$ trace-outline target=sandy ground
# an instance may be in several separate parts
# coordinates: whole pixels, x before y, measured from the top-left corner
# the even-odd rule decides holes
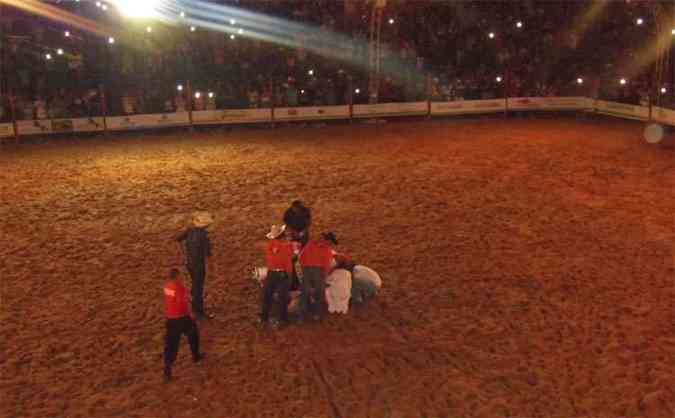
[[[0,416],[5,417],[487,417],[672,416],[675,408],[674,207],[675,153],[641,142],[642,124],[613,120],[570,120],[467,120],[331,126],[324,128],[238,129],[229,132],[135,135],[105,139],[60,140],[0,149],[1,300],[0,335]],[[277,332],[261,332],[252,325],[258,309],[258,290],[250,279],[248,268],[263,261],[254,246],[292,199],[301,198],[314,209],[314,233],[330,229],[337,232],[344,250],[381,273],[385,284],[380,296],[365,310]],[[193,209],[211,210],[218,222],[211,228],[217,269],[207,276],[206,303],[217,318],[200,326],[206,363],[194,366],[184,339],[171,384],[162,384],[163,313],[161,287],[165,273],[181,259],[172,238]]]

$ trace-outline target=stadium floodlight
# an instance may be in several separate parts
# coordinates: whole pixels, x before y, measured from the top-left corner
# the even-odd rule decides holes
[[[388,22],[391,26],[392,25],[395,23],[395,19],[391,18],[388,20]]]
[[[488,36],[490,39],[494,39],[495,38],[495,34],[492,32],[491,31],[488,35]]]
[[[668,91],[667,90],[666,87],[662,87],[660,90],[661,93],[664,94]]]
[[[108,6],[106,4],[102,4],[101,7],[101,8],[103,11],[107,11],[108,10]]]
[[[314,75],[314,70],[310,69],[308,72],[309,75],[312,76]]]
[[[244,32],[244,30],[240,28],[240,29],[237,30],[238,34],[243,34]]]
[[[183,86],[182,84],[178,84],[177,86],[177,90],[179,91],[183,91]]]
[[[180,17],[182,18],[186,18],[184,17],[186,16],[184,11],[181,11],[180,13]]]
[[[521,21],[519,21],[516,23],[516,27],[518,28],[522,28],[523,24]]]
[[[499,83],[503,82],[502,81],[502,77],[501,76],[497,76],[496,78],[496,82]]]
[[[301,89],[300,93],[303,94],[305,93],[305,90],[303,89]]]
[[[96,2],[96,7],[99,8],[102,6],[101,2],[99,1]]]
[[[578,79],[577,77],[577,83],[579,84],[583,84],[583,80],[580,76]]]
[[[201,97],[201,93],[199,92],[200,91],[196,92],[194,96],[195,96],[196,99],[199,99]]]
[[[636,20],[636,24],[638,25],[642,25],[644,22],[645,21],[641,18],[637,18]]]
[[[65,31],[64,34],[65,37],[70,37],[70,33],[69,31]]]
[[[112,2],[117,8],[122,15],[131,18],[150,18],[158,16],[158,7],[160,0],[112,0]]]
[[[237,37],[233,34],[231,34],[230,37],[231,40],[233,40]]]
[[[628,82],[627,81],[625,78],[621,78],[620,80],[620,84],[623,85],[624,85]]]
[[[212,92],[209,92],[208,95],[209,98],[214,98],[215,96],[216,95]]]
[[[675,35],[675,29],[674,27],[671,31],[671,34],[674,35]]]
[[[354,92],[357,94],[360,94],[360,89],[358,88],[356,88]]]
[[[59,48],[58,50],[57,48],[57,53],[58,55],[62,55],[64,51],[62,50],[64,49]]]
[[[146,31],[147,33],[151,33],[153,30],[151,26],[147,26],[149,27],[146,27]]]
[[[236,20],[234,19],[230,19],[230,21],[229,21],[231,25],[235,25],[236,24]]]
[[[111,37],[108,38],[108,43],[112,45],[113,44],[115,43],[115,38]]]
[[[190,29],[191,33],[192,32],[196,31],[196,27],[195,26],[191,26]]]
[[[46,60],[50,60],[52,59],[52,55],[48,53],[45,55]]]

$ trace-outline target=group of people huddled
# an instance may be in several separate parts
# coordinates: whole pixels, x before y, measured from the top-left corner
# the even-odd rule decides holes
[[[375,271],[363,265],[357,265],[347,256],[337,251],[338,240],[334,232],[321,233],[318,239],[310,239],[311,210],[297,199],[284,213],[282,225],[273,225],[266,236],[268,242],[264,243],[266,266],[254,268],[254,277],[262,286],[262,300],[258,324],[264,328],[270,327],[279,328],[289,324],[291,314],[299,324],[306,319],[321,321],[327,313],[346,313],[350,306],[365,306],[368,300],[375,296],[383,282]],[[168,280],[163,287],[166,322],[166,335],[164,353],[164,381],[172,380],[172,368],[176,358],[182,335],[186,335],[191,349],[193,362],[198,363],[205,357],[200,350],[199,332],[196,321],[214,318],[205,311],[203,298],[205,277],[207,270],[214,274],[211,259],[211,243],[207,229],[213,222],[211,215],[205,212],[195,212],[189,227],[176,236],[176,241],[180,244],[186,269],[191,279],[191,298],[181,278],[180,269],[170,269]],[[271,313],[278,300],[278,319]]]
[[[253,278],[261,283],[263,292],[259,322],[262,327],[283,327],[290,323],[290,313],[298,324],[309,318],[320,322],[328,312],[347,313],[350,303],[354,306],[366,304],[368,300],[375,296],[382,283],[378,274],[365,266],[357,265],[346,255],[337,251],[338,240],[334,232],[321,233],[318,239],[310,239],[311,211],[302,201],[295,200],[284,214],[282,225],[273,225],[266,236],[268,241],[265,247],[266,267],[254,269]],[[271,320],[271,312],[275,300],[278,301],[278,320]]]

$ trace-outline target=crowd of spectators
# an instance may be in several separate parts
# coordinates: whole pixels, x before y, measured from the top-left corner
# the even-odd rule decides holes
[[[618,80],[637,52],[655,38],[650,1],[608,2],[588,24],[589,2],[558,2],[527,0],[516,2],[456,1],[448,2],[389,0],[383,14],[381,33],[381,77],[377,94],[368,90],[369,36],[372,3],[359,0],[264,1],[254,0],[222,0],[217,3],[280,19],[272,22],[278,42],[257,39],[256,30],[245,22],[225,22],[226,33],[187,24],[154,28],[151,34],[143,24],[129,24],[128,35],[112,44],[103,38],[14,11],[15,20],[0,22],[3,35],[0,41],[0,121],[9,119],[8,90],[13,89],[17,119],[95,116],[105,111],[110,115],[182,111],[191,106],[195,110],[320,105],[427,100],[446,101],[508,97],[584,95],[637,104],[647,102],[654,68],[647,66],[621,85]],[[71,3],[71,12],[112,23],[120,17],[104,15],[90,3]],[[669,94],[657,99],[672,105],[672,72],[665,71]],[[642,26],[635,23],[639,16],[646,21]]]

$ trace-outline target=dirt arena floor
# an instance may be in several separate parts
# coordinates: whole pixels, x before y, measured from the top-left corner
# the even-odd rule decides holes
[[[0,417],[491,417],[672,416],[675,409],[674,217],[675,153],[641,141],[642,124],[617,120],[537,119],[502,120],[498,118],[320,127],[242,128],[187,134],[132,134],[104,139],[67,139],[0,148],[1,227]],[[314,209],[314,233],[335,230],[346,253],[381,273],[385,287],[368,308],[279,331],[260,331],[254,327],[259,295],[248,270],[264,261],[255,246],[291,201],[300,198]],[[179,250],[173,238],[195,208],[212,212],[217,222],[211,227],[216,267],[206,280],[206,305],[217,317],[201,324],[202,344],[208,356],[202,365],[192,365],[186,340],[182,340],[173,383],[162,383],[162,355],[164,327],[161,286],[168,269],[181,263]]]

